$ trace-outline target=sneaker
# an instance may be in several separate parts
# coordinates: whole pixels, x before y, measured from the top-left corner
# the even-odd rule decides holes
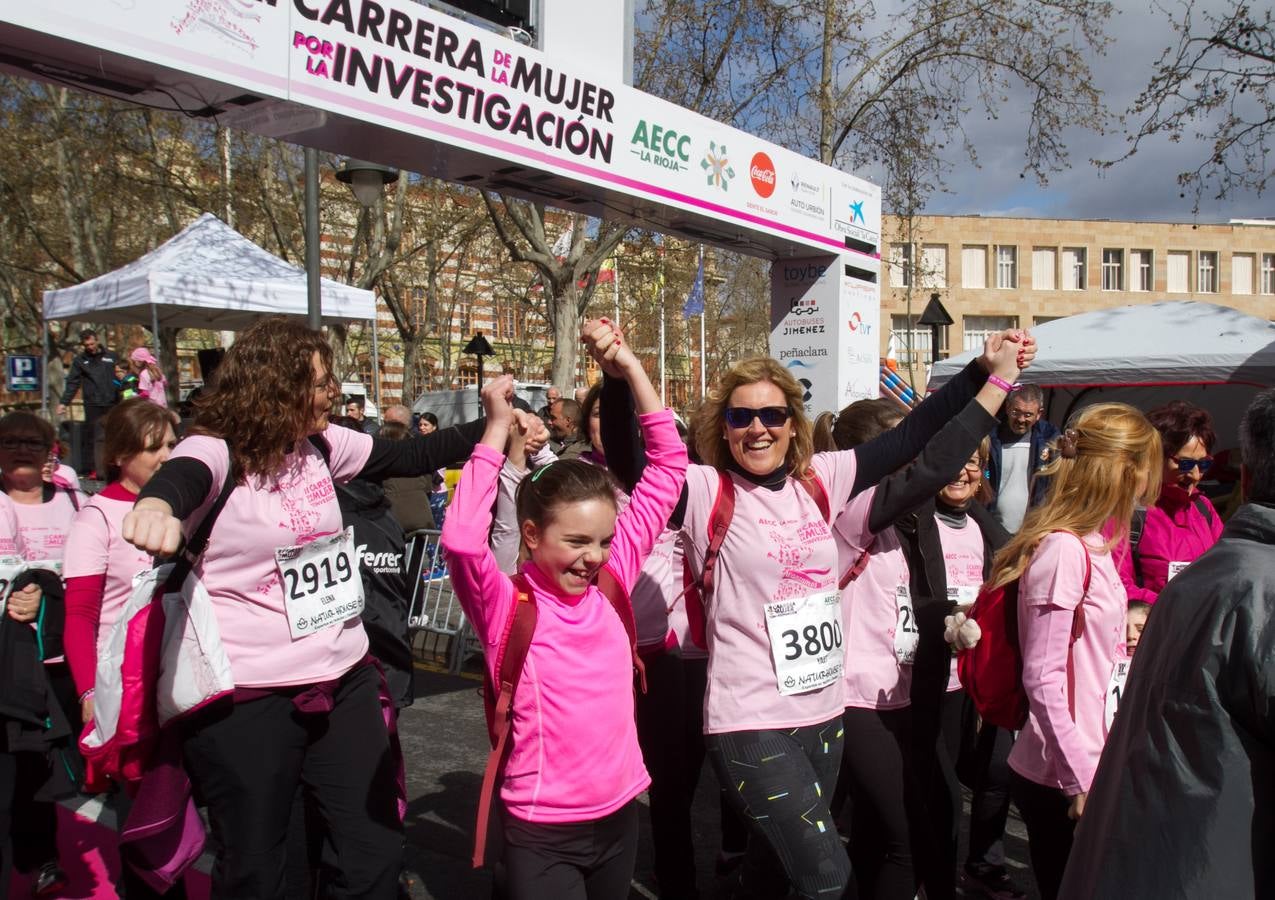
[[[1025,900],[1027,894],[1018,888],[1003,867],[988,865],[967,865],[963,868],[960,879],[960,886],[967,895],[981,896],[995,900]]]
[[[37,898],[53,897],[68,885],[69,880],[66,874],[55,860],[44,863],[36,872],[32,882],[31,893],[32,897]]]

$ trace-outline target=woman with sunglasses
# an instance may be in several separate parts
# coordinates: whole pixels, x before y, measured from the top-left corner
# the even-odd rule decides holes
[[[992,373],[1017,374],[1016,356],[1026,366],[1036,349],[1024,332],[992,335],[982,357],[927,400],[897,428],[854,450],[814,453],[811,423],[804,410],[805,390],[781,363],[763,356],[739,362],[726,373],[701,410],[692,433],[703,464],[690,467],[684,492],[670,523],[682,531],[690,571],[701,580],[710,545],[718,548],[703,606],[709,659],[704,724],[709,758],[734,807],[746,817],[753,831],[740,877],[741,896],[838,897],[850,878],[850,865],[828,808],[842,754],[845,695],[842,634],[838,550],[829,525],[853,497],[915,457],[934,434],[966,405]],[[610,403],[603,403],[603,439],[614,470],[620,463],[609,442],[626,438],[609,424]],[[720,533],[720,496],[727,490],[734,499],[733,514],[723,536],[712,540],[710,527]]]
[[[1132,553],[1115,552],[1121,563],[1121,575],[1130,599],[1154,604],[1160,591],[1171,578],[1200,556],[1219,539],[1223,528],[1221,516],[1198,487],[1211,466],[1216,437],[1211,416],[1207,411],[1184,401],[1174,401],[1150,411],[1146,417],[1160,434],[1164,451],[1164,465],[1161,490],[1155,504],[1135,512],[1130,539]]]

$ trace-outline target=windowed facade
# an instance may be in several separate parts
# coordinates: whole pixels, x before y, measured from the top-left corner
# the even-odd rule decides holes
[[[1062,278],[1062,289],[1072,291],[1082,291],[1086,289],[1086,247],[1063,247],[1062,252],[1061,274]]]
[[[1120,291],[1124,289],[1124,251],[1120,249],[1112,249],[1108,248],[1103,250],[1102,267],[1102,291]]]
[[[1263,253],[1261,256],[1261,293],[1264,295],[1271,295],[1275,294],[1275,253]]]
[[[1239,295],[1251,295],[1253,291],[1254,267],[1254,255],[1238,253],[1231,256],[1231,293]]]
[[[923,288],[945,288],[947,284],[947,244],[927,244],[922,247],[919,285]]]
[[[996,288],[1001,289],[1017,289],[1017,247],[1010,245],[998,245],[996,249]]]
[[[964,246],[961,252],[961,273],[962,287],[969,289],[985,289],[987,285],[987,246]]]
[[[1201,293],[1218,293],[1218,253],[1214,251],[1199,251],[1197,258],[1197,291]]]
[[[892,287],[903,288],[910,286],[912,274],[912,253],[913,245],[906,243],[892,243],[890,247],[890,278]]]
[[[909,365],[915,362],[922,365],[930,363],[931,357],[932,335],[929,327],[916,325],[917,316],[910,317],[895,314],[891,316],[891,333],[890,340],[893,347],[893,356],[898,362]]]
[[[985,339],[993,333],[1017,327],[1017,318],[1012,316],[965,316],[962,323],[963,327],[963,349],[966,351],[982,349]]]
[[[1056,285],[1057,251],[1053,248],[1035,247],[1033,251],[1032,260],[1032,290],[1054,290]]]
[[[1151,292],[1154,288],[1153,254],[1151,250],[1138,249],[1130,251],[1130,278],[1129,287],[1130,291]]]
[[[1168,251],[1166,258],[1167,262],[1167,293],[1189,293],[1189,285],[1190,254],[1186,251]]]

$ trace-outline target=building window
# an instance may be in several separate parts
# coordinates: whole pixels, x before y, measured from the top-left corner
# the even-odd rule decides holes
[[[461,388],[477,385],[477,368],[471,364],[459,366],[458,375],[458,386]]]
[[[1102,290],[1107,291],[1118,291],[1123,290],[1124,251],[1120,249],[1111,249],[1107,248],[1103,250],[1102,269]]]
[[[1197,258],[1197,291],[1203,293],[1216,293],[1218,289],[1218,253],[1214,251],[1199,251]]]
[[[1233,254],[1232,259],[1231,288],[1232,293],[1238,295],[1249,295],[1253,293],[1254,260],[1254,254]]]
[[[965,316],[962,323],[963,327],[963,350],[981,350],[986,339],[992,334],[1017,327],[1017,318],[1010,316]]]
[[[1086,248],[1080,247],[1064,247],[1062,251],[1061,269],[1063,290],[1082,291],[1086,289]]]
[[[501,340],[512,341],[520,339],[519,319],[516,300],[508,299],[496,301],[495,318],[494,324],[496,337]]]
[[[1153,256],[1152,250],[1130,250],[1130,266],[1131,272],[1130,291],[1151,292],[1154,287]]]
[[[905,288],[911,285],[912,269],[912,245],[908,243],[893,243],[890,247],[890,274],[891,286],[897,288]]]
[[[912,316],[909,324],[909,317],[902,315],[891,315],[891,326],[890,345],[894,348],[892,356],[899,362],[909,366],[914,363],[927,364],[931,359],[931,332],[928,326],[919,326],[914,323],[918,316]]]
[[[1189,251],[1167,251],[1167,293],[1189,293]]]
[[[1263,253],[1261,259],[1261,293],[1265,295],[1275,294],[1275,253]]]
[[[1032,262],[1032,290],[1043,290],[1050,291],[1055,290],[1056,286],[1057,251],[1053,248],[1045,248],[1037,247],[1033,249]]]
[[[996,288],[1001,289],[1017,289],[1017,246],[996,246]]]
[[[985,289],[987,285],[986,273],[987,269],[987,246],[967,246],[962,248],[961,255],[961,271],[962,287],[969,289]]]
[[[942,244],[928,244],[922,246],[919,286],[923,288],[945,288],[947,284],[947,246]]]

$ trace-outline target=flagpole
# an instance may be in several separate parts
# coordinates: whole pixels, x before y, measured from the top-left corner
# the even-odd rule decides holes
[[[620,304],[619,268],[618,266],[619,254],[618,248],[614,257],[613,280],[614,308],[615,322],[618,328],[622,323]]]
[[[666,393],[665,335],[666,328],[665,323],[665,285],[664,256],[663,247],[660,247],[660,311],[659,334],[660,397],[662,406],[667,406]]]
[[[706,354],[705,331],[706,297],[703,297],[700,318],[700,389],[700,398],[702,402],[706,396]],[[702,274],[703,268],[704,248],[702,242],[699,247],[699,270]]]

